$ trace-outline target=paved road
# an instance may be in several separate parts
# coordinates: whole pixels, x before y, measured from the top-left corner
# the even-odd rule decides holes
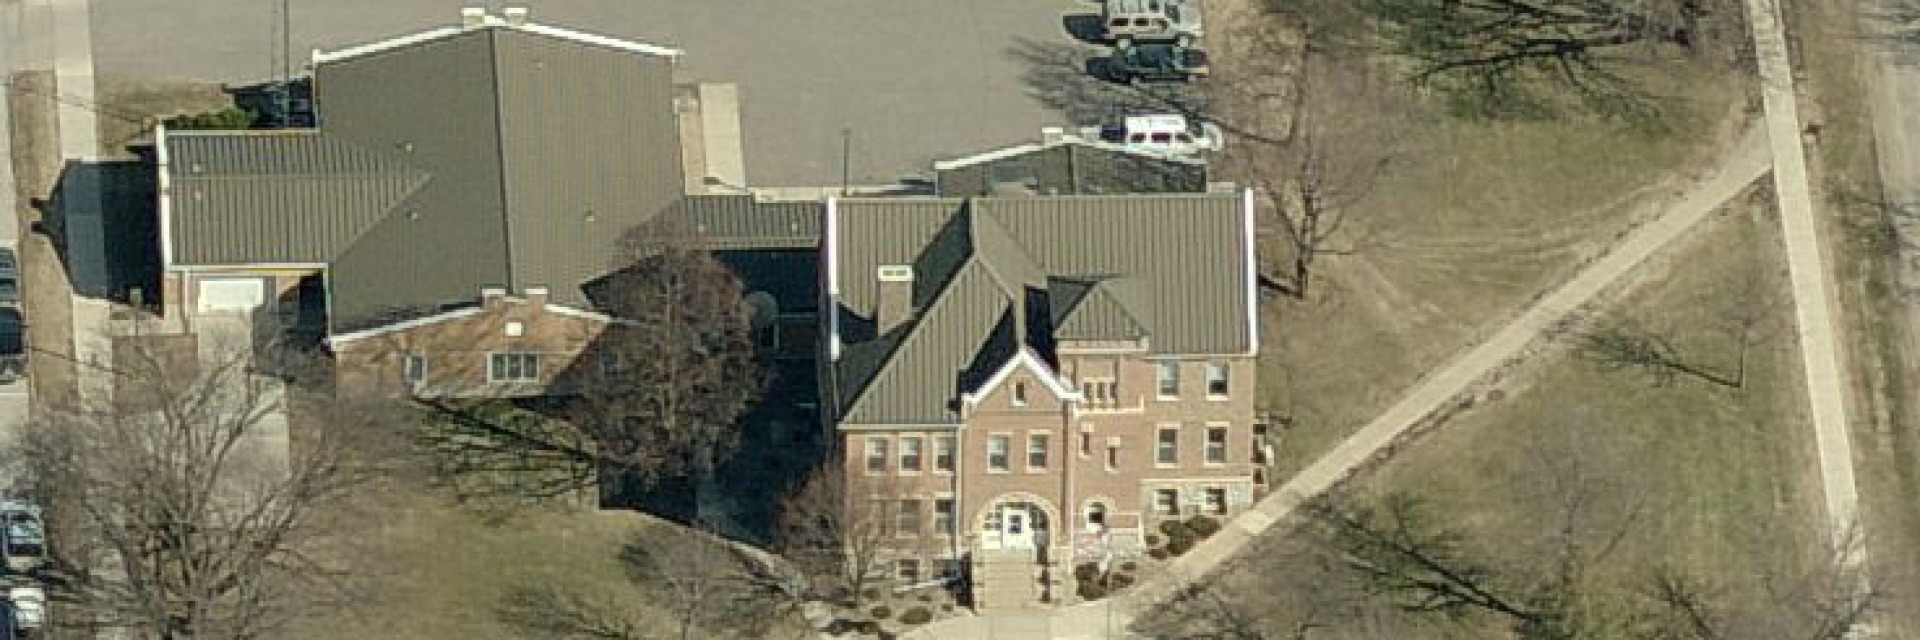
[[[1849,420],[1845,403],[1846,385],[1841,359],[1845,355],[1835,325],[1836,298],[1830,283],[1830,267],[1813,205],[1802,138],[1803,124],[1798,114],[1792,64],[1778,0],[1747,0],[1746,4],[1761,74],[1766,124],[1774,166],[1774,184],[1787,253],[1805,381],[1815,439],[1830,538],[1841,558],[1841,565],[1857,570],[1864,585],[1867,557],[1864,541],[1856,534],[1859,525],[1858,494]]]
[[[1285,520],[1309,499],[1322,494],[1376,457],[1435,412],[1455,402],[1467,389],[1494,371],[1524,356],[1525,350],[1638,265],[1675,240],[1766,173],[1771,159],[1764,131],[1752,131],[1721,162],[1719,169],[1670,205],[1659,216],[1637,228],[1610,251],[1581,270],[1573,278],[1533,304],[1481,344],[1470,347],[1433,372],[1387,410],[1213,536],[1173,562],[1167,571],[1138,585],[1128,596],[1062,610],[1045,625],[1028,622],[993,637],[1008,638],[1104,638],[1108,628],[1123,630],[1134,614],[1197,577],[1211,573],[1278,522]],[[925,640],[975,638],[998,622],[979,618],[962,618],[933,625],[910,637]]]
[[[608,0],[555,0],[531,3],[534,21],[685,48],[681,79],[739,83],[751,186],[837,186],[841,178],[841,130],[853,130],[852,181],[883,184],[910,172],[930,170],[931,161],[1027,141],[1058,117],[1025,94],[1022,63],[1006,53],[1023,39],[1052,43],[1070,42],[1061,27],[1061,12],[1090,10],[1093,6],[1072,0]],[[92,9],[95,55],[100,75],[172,76],[224,81],[249,81],[278,76],[280,3],[264,0],[94,0]],[[293,0],[293,60],[303,63],[314,46],[330,49],[456,22],[461,5],[501,5],[500,0]]]

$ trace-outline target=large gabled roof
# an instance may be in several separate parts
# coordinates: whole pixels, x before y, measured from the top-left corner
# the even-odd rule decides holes
[[[439,29],[331,53],[317,53],[314,80],[319,133],[231,136],[224,145],[204,133],[165,132],[161,143],[173,192],[164,218],[169,267],[296,263],[328,266],[331,319],[337,332],[384,322],[396,313],[464,301],[483,287],[547,287],[558,304],[584,305],[581,285],[610,271],[621,232],[669,211],[683,197],[679,137],[673,114],[672,61],[679,51],[534,24],[513,24],[494,18],[473,26]],[[228,169],[215,180],[189,173],[191,167],[215,165]]]
[[[835,201],[830,209],[825,259],[830,296],[836,305],[830,340],[843,346],[832,356],[838,422],[849,425],[954,424],[960,419],[958,400],[1023,349],[1045,353],[1056,340],[1136,340],[1145,337],[1151,354],[1167,356],[1248,354],[1256,351],[1250,199],[1242,194]],[[871,329],[878,304],[877,271],[888,265],[913,265],[916,315],[902,327],[880,335]]]

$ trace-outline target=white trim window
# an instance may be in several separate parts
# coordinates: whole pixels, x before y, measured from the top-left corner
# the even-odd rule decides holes
[[[906,583],[918,583],[921,579],[921,561],[916,558],[901,558],[896,560],[895,573],[899,581]]]
[[[404,353],[402,367],[402,377],[405,384],[410,388],[419,386],[425,383],[430,373],[430,363],[428,358],[424,353],[410,352]]]
[[[1206,364],[1207,395],[1210,400],[1226,400],[1230,394],[1230,371],[1229,364],[1225,362],[1210,362]]]
[[[942,497],[933,499],[933,526],[935,535],[952,535],[956,533],[954,527],[956,520],[957,508],[955,499],[948,497]]]
[[[1177,425],[1162,425],[1156,430],[1155,465],[1166,466],[1178,465],[1179,460],[1179,429]]]
[[[535,382],[540,379],[541,367],[540,354],[527,352],[497,352],[489,354],[488,381],[495,383],[512,383]]]
[[[989,472],[1006,472],[1010,470],[1009,454],[1011,436],[1003,434],[989,435],[986,442],[986,464]]]
[[[1205,432],[1204,462],[1212,466],[1228,463],[1228,440],[1229,428],[1225,425],[1208,425]]]
[[[1027,384],[1023,381],[1018,381],[1012,386],[1011,405],[1015,407],[1027,407],[1029,403],[1027,391]]]
[[[1049,452],[1049,436],[1045,433],[1028,433],[1027,465],[1028,471],[1043,471],[1047,468]]]
[[[894,533],[899,536],[908,537],[913,537],[921,535],[921,515],[922,501],[918,499],[904,499],[899,501],[898,507],[894,514],[895,518]]]
[[[1179,363],[1175,361],[1161,361],[1155,363],[1156,375],[1156,391],[1159,399],[1177,399],[1179,395],[1180,379]]]
[[[934,471],[942,473],[952,473],[955,469],[956,437],[948,435],[934,437]]]
[[[890,445],[890,439],[884,436],[868,436],[866,440],[866,474],[881,474],[887,472],[889,467]]]
[[[1153,510],[1156,514],[1164,516],[1179,515],[1179,492],[1177,488],[1160,488],[1154,490]]]
[[[899,441],[899,468],[902,473],[918,473],[922,470],[923,458],[922,452],[923,439],[919,436],[902,436]]]
[[[1209,515],[1225,515],[1227,511],[1227,498],[1225,489],[1218,487],[1208,487],[1203,489],[1202,496],[1202,512]]]

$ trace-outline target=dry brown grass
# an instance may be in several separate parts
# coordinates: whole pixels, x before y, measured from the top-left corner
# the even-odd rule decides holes
[[[1636,222],[1658,212],[1653,205],[1680,188],[1729,137],[1737,117],[1735,85],[1701,65],[1678,70],[1663,82],[1692,87],[1671,100],[1671,132],[1650,135],[1618,124],[1578,118],[1545,122],[1487,122],[1423,115],[1417,121],[1386,124],[1402,132],[1393,144],[1391,168],[1350,212],[1352,237],[1362,239],[1358,253],[1322,258],[1314,295],[1304,301],[1268,298],[1262,377],[1262,403],[1296,420],[1281,444],[1276,478],[1290,476],[1375,415],[1426,372],[1498,326],[1528,302],[1568,278]],[[1412,98],[1387,87],[1379,99]]]
[[[162,118],[178,115],[219,110],[233,106],[233,101],[218,84],[184,80],[101,76],[96,79],[96,120],[102,155],[106,157],[130,157],[128,146],[152,141],[152,128]]]

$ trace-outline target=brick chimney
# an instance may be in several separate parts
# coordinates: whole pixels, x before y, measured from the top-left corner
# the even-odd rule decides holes
[[[547,287],[543,286],[531,286],[524,289],[523,296],[527,304],[533,307],[536,312],[543,310],[549,299],[549,292]]]
[[[911,265],[883,265],[878,268],[877,279],[877,302],[874,321],[876,326],[876,334],[883,335],[911,320],[915,313],[913,302],[914,273]]]
[[[488,287],[480,290],[481,305],[484,310],[491,311],[498,311],[505,307],[506,290],[504,288]]]

